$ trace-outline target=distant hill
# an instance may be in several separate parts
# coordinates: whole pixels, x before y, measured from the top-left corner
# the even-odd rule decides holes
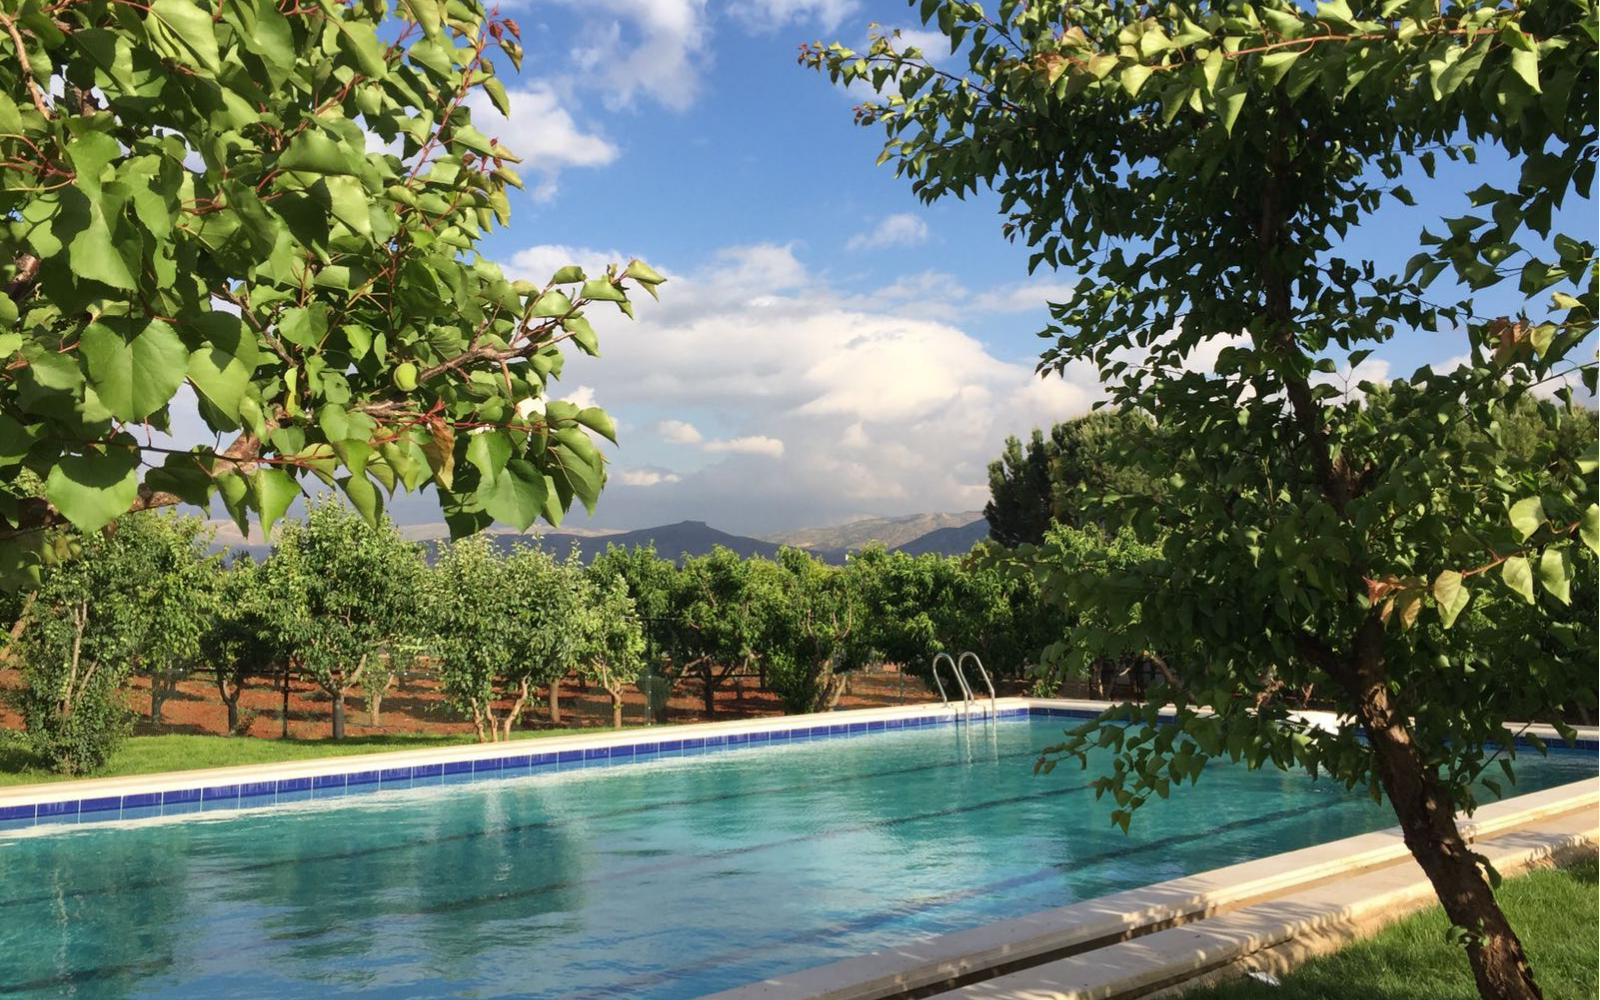
[[[981,516],[976,520],[963,525],[937,529],[893,549],[912,555],[931,553],[942,555],[963,555],[975,544],[989,535],[988,521]]]
[[[890,517],[861,519],[839,526],[793,530],[760,536],[765,541],[808,549],[825,558],[831,555],[842,557],[843,551],[857,549],[875,540],[891,550],[938,530],[965,526],[982,517],[981,511],[952,513],[924,513]]]
[[[675,524],[599,536],[580,536],[555,532],[545,534],[538,539],[539,546],[554,555],[564,558],[573,546],[577,546],[582,560],[586,562],[609,545],[617,545],[625,548],[653,543],[658,557],[676,561],[683,557],[709,553],[714,546],[721,545],[744,557],[756,555],[770,558],[777,553],[779,545],[762,540],[725,533],[698,521],[684,521]],[[510,548],[510,541],[499,544]]]
[[[804,548],[818,558],[835,565],[844,563],[847,552],[871,541],[881,541],[888,547],[912,554],[931,553],[953,555],[965,553],[975,541],[987,535],[987,522],[979,514],[923,514],[859,521],[845,526],[786,533],[781,544],[776,536],[760,539],[726,533],[697,520],[624,532],[577,529],[536,534],[490,529],[486,536],[504,552],[520,544],[536,544],[556,558],[565,558],[575,545],[582,561],[587,562],[613,544],[627,548],[653,543],[659,557],[677,561],[686,556],[704,555],[720,544],[741,556],[774,557],[782,543]],[[231,524],[219,527],[213,548],[237,554],[248,553],[260,561],[270,554],[270,546],[255,538],[245,540]],[[415,525],[401,527],[407,537],[422,543],[430,559],[448,533],[442,525]],[[939,525],[918,535],[913,529],[928,524]],[[823,541],[841,541],[841,545],[821,545]]]

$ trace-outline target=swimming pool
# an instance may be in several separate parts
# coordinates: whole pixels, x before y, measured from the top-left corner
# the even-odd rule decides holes
[[[63,827],[0,838],[0,996],[83,998],[362,997],[687,998],[916,937],[941,933],[1391,825],[1393,815],[1359,795],[1297,776],[1215,765],[1196,786],[1142,809],[1129,836],[1112,827],[1088,785],[1096,771],[1030,775],[1033,753],[1059,735],[1063,719],[1034,718],[750,746],[735,753],[678,752],[629,766],[562,771],[159,821]],[[1595,753],[1554,751],[1548,759],[1520,756],[1520,792],[1595,775]]]

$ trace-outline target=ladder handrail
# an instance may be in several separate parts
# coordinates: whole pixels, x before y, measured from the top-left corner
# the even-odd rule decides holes
[[[969,713],[973,695],[970,688],[961,672],[957,661],[948,652],[938,652],[933,659],[932,672],[944,705],[949,706],[949,699],[939,674],[938,667],[941,659],[950,662],[951,671],[957,681],[963,696],[964,707]]]
[[[977,666],[980,675],[991,697],[991,718],[997,718],[997,702],[996,693],[986,669],[977,654],[971,650],[962,653],[957,663],[956,670],[958,677],[963,677],[961,666],[970,657]]]

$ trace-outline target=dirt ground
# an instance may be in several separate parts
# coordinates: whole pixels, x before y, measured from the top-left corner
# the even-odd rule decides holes
[[[425,675],[396,682],[382,698],[380,718],[372,720],[363,693],[358,689],[346,697],[346,722],[348,735],[471,733],[471,721],[451,708],[441,695],[434,679]],[[215,684],[205,674],[178,681],[162,703],[160,721],[151,721],[150,678],[136,675],[129,683],[129,706],[140,716],[134,731],[144,733],[225,734],[227,714]],[[919,679],[890,668],[855,674],[839,703],[841,710],[930,700],[931,695]],[[331,699],[309,682],[296,678],[290,684],[287,715],[288,735],[295,738],[318,738],[330,735]],[[255,680],[240,698],[240,713],[250,736],[267,738],[283,735],[283,691],[274,680]],[[717,693],[715,720],[783,715],[782,703],[770,692],[758,690],[756,677],[729,679]],[[571,676],[560,685],[561,726],[567,728],[610,727],[612,719],[610,699],[599,687],[583,687]],[[699,683],[692,679],[679,680],[668,703],[669,723],[707,722]],[[18,670],[0,668],[0,728],[21,728],[22,719],[5,694],[22,686]],[[546,688],[540,688],[531,706],[524,711],[520,728],[551,728]],[[624,725],[644,724],[647,720],[643,696],[632,687],[624,697]]]

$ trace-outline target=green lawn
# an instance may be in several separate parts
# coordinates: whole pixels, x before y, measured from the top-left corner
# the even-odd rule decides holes
[[[1247,979],[1183,993],[1182,1000],[1326,1000],[1337,997],[1381,998],[1385,1000],[1476,1000],[1477,994],[1464,952],[1443,940],[1448,922],[1437,905],[1405,919],[1369,938],[1351,943],[1337,953],[1313,959],[1283,977],[1282,986],[1275,987]],[[1600,984],[1597,968],[1600,908],[1597,904],[1597,863],[1592,857],[1563,868],[1537,870],[1504,882],[1500,894],[1501,902],[1523,942],[1546,1000],[1595,1000]]]
[[[132,736],[125,740],[102,772],[82,777],[109,777],[206,768],[442,747],[476,742],[471,734],[447,735],[416,734],[352,737],[336,742],[330,739],[283,739],[177,734]],[[0,787],[70,779],[46,769],[31,753],[0,732]],[[513,740],[614,731],[595,729],[550,729],[512,732]]]

